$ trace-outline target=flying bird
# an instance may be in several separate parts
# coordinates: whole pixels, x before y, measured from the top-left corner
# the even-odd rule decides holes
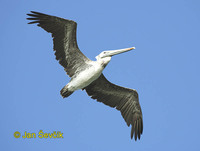
[[[45,14],[37,12],[31,11],[31,13],[26,15],[31,16],[27,19],[32,21],[27,24],[33,24],[35,23],[46,31],[52,34],[55,54],[56,58],[62,66],[71,79],[69,83],[65,86],[64,86],[60,92],[63,98],[70,96],[74,91],[81,89],[86,91],[91,98],[103,103],[120,111],[122,115],[128,126],[132,125],[131,132],[131,140],[134,136],[135,140],[139,139],[143,131],[143,120],[141,108],[139,102],[138,94],[136,90],[122,87],[114,84],[108,81],[105,77],[102,72],[106,66],[110,61],[112,56],[129,51],[135,49],[135,47],[128,48],[116,50],[110,50],[101,52],[97,57],[96,55],[96,61],[93,61],[86,57],[79,49],[77,43],[76,37],[76,33],[77,23],[74,21],[65,19],[58,17]]]

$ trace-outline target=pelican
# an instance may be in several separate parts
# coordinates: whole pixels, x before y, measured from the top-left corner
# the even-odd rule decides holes
[[[122,87],[114,84],[108,81],[105,77],[102,72],[106,66],[110,61],[112,56],[129,51],[135,49],[135,47],[128,48],[116,50],[110,50],[101,52],[97,57],[96,55],[96,61],[93,61],[86,57],[79,49],[77,43],[76,37],[76,33],[77,23],[71,20],[64,19],[59,17],[49,15],[33,11],[31,13],[26,15],[31,16],[27,19],[32,21],[27,24],[33,24],[35,23],[46,31],[52,34],[53,42],[54,45],[53,48],[54,49],[56,58],[62,66],[71,79],[69,83],[65,86],[64,86],[60,92],[63,98],[70,96],[74,91],[81,89],[86,91],[91,98],[103,103],[120,111],[124,119],[128,126],[132,125],[131,132],[131,140],[134,135],[135,141],[140,138],[143,131],[143,120],[141,108],[139,102],[138,94],[136,90]]]

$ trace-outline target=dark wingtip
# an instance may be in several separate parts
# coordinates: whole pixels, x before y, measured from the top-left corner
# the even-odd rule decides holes
[[[29,11],[32,13],[36,13],[36,11]]]
[[[35,20],[28,23],[29,24],[39,23],[37,19],[38,19],[38,15],[37,12],[33,11],[29,11],[33,14],[27,13],[26,15],[31,17],[25,18],[28,20]]]
[[[133,139],[134,129],[133,125],[132,124],[131,133],[131,139]]]
[[[29,16],[37,17],[35,16],[42,15],[47,15],[45,14],[34,11],[30,11],[31,13],[26,14]]]
[[[136,120],[133,124],[130,125],[132,125],[131,134],[131,139],[133,139],[133,136],[136,142],[138,138],[139,141],[141,137],[141,135],[143,132],[143,126],[142,119],[138,119],[140,120]]]
[[[28,20],[35,20],[35,18],[25,18]]]
[[[36,14],[41,14],[41,13],[34,11],[30,11],[31,13]]]
[[[31,21],[33,22],[29,22],[28,24],[40,23],[37,21]]]
[[[133,139],[133,133],[131,133],[131,139]]]
[[[135,121],[134,125],[135,131],[135,142],[137,140],[138,130],[138,121]]]
[[[37,13],[36,11],[30,11],[31,13],[26,14],[29,15],[29,16]]]
[[[47,16],[47,14],[42,13],[34,11],[29,11],[33,14],[31,15],[40,15]]]

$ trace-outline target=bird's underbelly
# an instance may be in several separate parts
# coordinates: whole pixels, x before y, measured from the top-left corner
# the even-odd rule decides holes
[[[98,67],[92,67],[81,72],[77,75],[75,76],[77,77],[73,78],[72,79],[68,84],[68,88],[70,91],[74,91],[80,89],[81,89],[87,86],[95,80],[100,76],[103,70],[104,69],[100,66],[96,66]]]

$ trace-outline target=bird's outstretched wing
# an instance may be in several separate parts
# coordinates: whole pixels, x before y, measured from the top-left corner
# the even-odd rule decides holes
[[[56,57],[56,58],[59,62],[65,69],[65,70],[70,77],[71,77],[81,70],[81,68],[79,67],[87,66],[87,62],[92,61],[86,57],[79,49],[77,43],[76,37],[76,33],[77,23],[71,20],[68,20],[54,16],[52,16],[45,14],[37,12],[31,11],[31,14],[26,14],[32,18],[26,18],[29,20],[33,20],[27,24],[33,24],[35,23],[46,31],[52,33],[53,41],[54,45],[54,49]]]
[[[141,108],[139,103],[138,94],[135,90],[122,87],[115,85],[111,83],[105,78],[103,74],[100,77],[85,88],[84,88],[89,96],[93,99],[95,99],[99,102],[101,102],[111,107],[113,107],[121,111],[121,113],[128,126],[132,125],[131,134],[131,138],[133,138],[134,133],[135,135],[135,140],[140,139],[140,137],[143,131],[143,121]]]

